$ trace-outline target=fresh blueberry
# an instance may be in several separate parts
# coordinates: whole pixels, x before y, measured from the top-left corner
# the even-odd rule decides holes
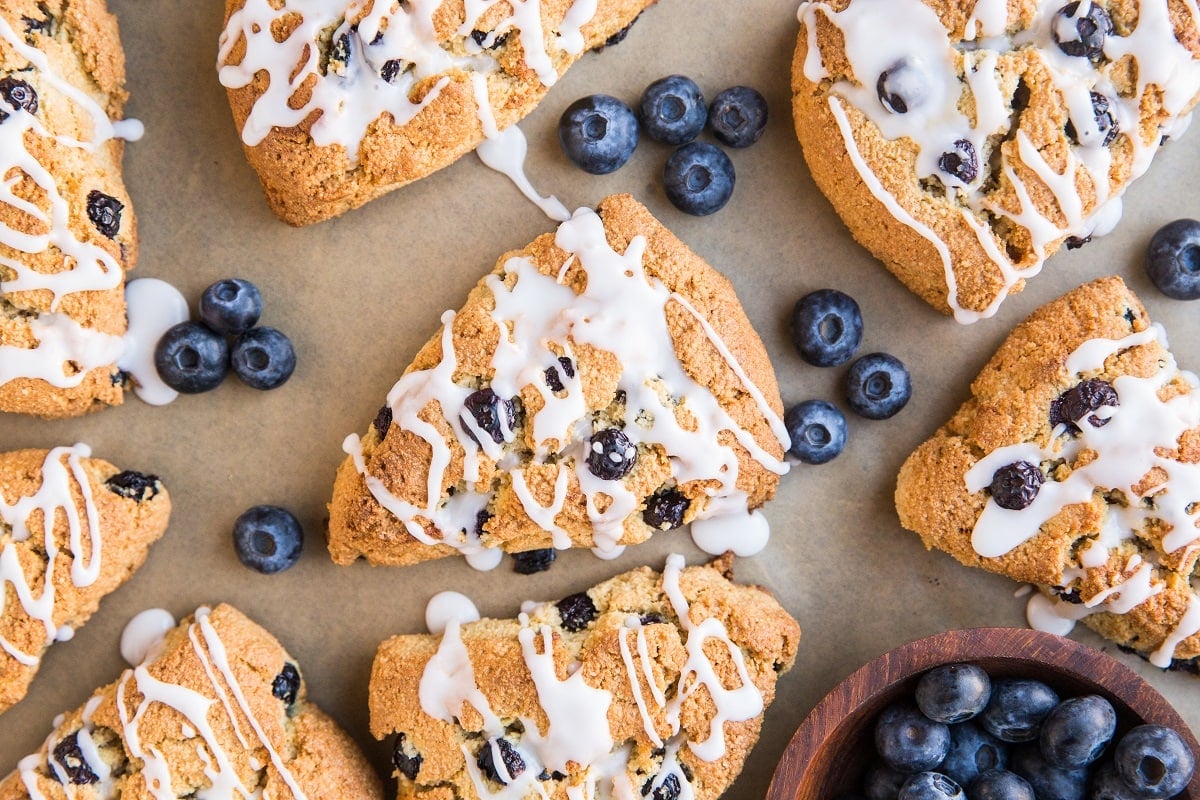
[[[666,196],[680,210],[693,215],[702,216],[714,213],[723,207],[732,195],[735,182],[735,171],[732,163],[726,154],[717,146],[703,142],[693,142],[677,149],[668,159],[664,168],[663,179]]]
[[[1033,789],[1027,781],[1011,771],[1000,769],[984,771],[973,781],[969,785],[966,790],[968,800],[1035,800],[1035,795]]]
[[[1099,765],[1093,776],[1088,800],[1143,800],[1120,776],[1112,762],[1106,761]]]
[[[948,776],[935,772],[926,771],[917,773],[908,778],[902,786],[898,796],[900,800],[964,800],[964,795],[960,784]]]
[[[122,497],[140,502],[150,499],[157,495],[161,488],[158,476],[127,470],[113,475],[105,481],[106,487],[114,493]]]
[[[1079,431],[1078,423],[1086,417],[1092,427],[1099,428],[1108,423],[1109,419],[1090,413],[1104,407],[1119,407],[1119,398],[1112,385],[1101,379],[1089,379],[1082,382],[1064,392],[1050,404],[1050,422],[1052,426],[1066,423],[1068,432],[1076,435]]]
[[[860,308],[854,299],[838,290],[822,289],[805,295],[796,303],[790,318],[790,330],[792,342],[803,359],[810,364],[821,367],[838,366],[850,360],[861,343],[863,324]]]
[[[79,746],[77,733],[72,733],[60,741],[55,747],[53,753],[53,760],[64,769],[69,783],[76,785],[90,785],[98,782],[99,778],[88,763]]]
[[[511,401],[500,398],[491,388],[484,388],[474,392],[465,399],[464,408],[470,415],[477,427],[491,438],[494,443],[500,444],[511,438],[512,429],[515,424],[515,406]],[[463,427],[470,439],[478,444],[475,432],[466,424],[463,417]]]
[[[900,789],[908,778],[908,774],[891,768],[885,764],[875,764],[868,770],[863,783],[863,792],[867,800],[897,800]]]
[[[255,389],[270,390],[279,387],[289,379],[296,367],[296,357],[291,343],[287,336],[272,327],[257,327],[245,332],[235,341],[231,353],[231,363],[234,373],[245,383]]]
[[[1081,137],[1073,120],[1068,120],[1065,126],[1065,132],[1072,141],[1087,146],[1100,146],[1107,147],[1113,143],[1120,132],[1119,126],[1110,109],[1110,101],[1105,95],[1092,91],[1090,93],[1093,117],[1093,125],[1086,126]]]
[[[667,530],[677,528],[683,524],[686,513],[690,505],[690,500],[684,493],[673,487],[659,490],[647,498],[643,515],[643,520],[648,526],[657,530]]]
[[[899,412],[911,398],[911,384],[909,372],[899,359],[885,353],[871,353],[860,358],[850,366],[846,379],[847,400],[852,411],[866,418],[879,420],[888,418]]]
[[[30,84],[10,75],[0,80],[0,96],[10,109],[16,110],[20,109],[32,114],[36,114],[39,106],[39,102],[37,93]],[[9,112],[0,107],[0,123],[7,119]]]
[[[558,130],[559,143],[567,157],[580,168],[591,174],[608,174],[623,166],[634,152],[638,142],[638,129],[636,115],[626,104],[609,95],[597,94],[581,98],[567,108],[560,119]]]
[[[1069,56],[1087,58],[1095,62],[1102,57],[1106,37],[1113,34],[1114,28],[1111,18],[1105,9],[1096,2],[1088,2],[1086,14],[1077,17],[1081,2],[1070,2],[1058,11],[1051,26],[1053,39],[1061,50]]]
[[[238,517],[234,524],[233,533],[234,546],[238,557],[244,565],[264,574],[273,574],[291,567],[300,557],[303,538],[303,531],[297,519],[285,509],[270,505],[259,505],[248,510]]]
[[[1009,759],[1008,745],[992,736],[973,721],[949,725],[951,740],[950,750],[937,770],[952,778],[964,787],[971,783],[979,774],[987,770],[1007,768]]]
[[[926,716],[936,721],[948,724],[962,722],[975,716],[983,710],[990,696],[991,683],[986,671],[974,664],[946,664],[933,669],[923,675],[918,682],[915,695],[917,705]]]
[[[110,239],[114,238],[119,231],[124,205],[117,199],[97,190],[93,190],[88,194],[86,210],[88,217],[99,232]]]
[[[298,698],[301,680],[298,669],[294,664],[285,662],[281,670],[274,678],[272,684],[272,695],[289,706],[295,703]]]
[[[789,453],[804,463],[813,464],[822,464],[831,460],[841,453],[845,446],[847,437],[847,427],[845,418],[841,411],[828,402],[821,400],[808,400],[795,405],[786,412],[784,420],[791,442]]]
[[[206,288],[201,297],[199,305],[200,319],[212,330],[222,335],[235,336],[250,330],[257,322],[263,310],[263,302],[261,294],[257,287],[249,281],[238,278],[220,280]]]
[[[560,614],[562,627],[569,632],[578,632],[587,627],[595,618],[598,612],[594,603],[586,592],[581,592],[565,597],[557,602],[556,607]]]
[[[933,85],[920,61],[914,58],[907,58],[899,61],[880,74],[876,84],[877,94],[881,102],[888,111],[897,114],[905,114],[925,103],[929,85]]]
[[[1082,800],[1086,796],[1088,777],[1087,768],[1064,769],[1053,766],[1045,760],[1036,744],[1031,743],[1015,748],[1012,754],[1012,771],[1027,781],[1032,788],[1038,800]]]
[[[710,104],[708,112],[709,126],[716,139],[727,146],[735,148],[743,148],[751,146],[760,139],[767,125],[768,109],[764,97],[755,89],[745,86],[734,86],[719,93]]]
[[[590,472],[603,480],[619,480],[631,471],[637,460],[637,448],[625,433],[620,428],[605,428],[592,435],[589,443],[586,462]]]
[[[990,733],[1003,741],[1016,743],[1033,741],[1037,738],[1042,721],[1059,702],[1059,697],[1050,687],[1039,681],[1028,679],[998,679],[993,681],[991,696],[987,705],[977,720]]]
[[[423,757],[411,744],[404,733],[399,732],[393,747],[392,762],[396,770],[410,780],[415,781],[423,761]]]
[[[1029,506],[1036,499],[1045,478],[1041,470],[1038,466],[1026,461],[1019,461],[1001,467],[994,472],[990,490],[993,500],[1002,508],[1010,510],[1020,510]]]
[[[534,574],[548,570],[556,559],[556,551],[553,547],[535,550],[513,553],[514,566],[513,568],[516,573],[526,575]]]
[[[1066,769],[1084,767],[1098,759],[1114,735],[1117,720],[1115,710],[1109,701],[1097,695],[1086,695],[1067,699],[1054,708],[1042,723],[1039,741],[1043,757],[1052,765]]]
[[[155,365],[160,378],[171,388],[182,393],[191,394],[204,392],[216,388],[225,377],[229,369],[229,347],[225,339],[200,323],[184,321],[168,329],[157,343],[155,350]]]
[[[1189,219],[1179,219],[1160,228],[1152,237],[1148,250],[1145,269],[1153,284],[1164,294],[1171,298],[1179,300],[1192,300],[1200,298],[1200,221]]]
[[[486,741],[477,758],[477,766],[485,776],[502,785],[506,785],[524,773],[526,766],[525,761],[515,747],[506,739],[502,737],[494,740],[502,761],[506,776],[502,776],[497,768],[493,750],[492,741]]]
[[[643,93],[638,110],[638,118],[646,135],[658,141],[672,145],[680,145],[693,141],[703,129],[707,118],[707,109],[700,87],[690,78],[680,75],[672,75],[660,79],[649,85]]]
[[[978,157],[974,146],[968,139],[959,139],[954,142],[954,148],[942,154],[939,159],[938,163],[941,170],[964,184],[970,184],[978,175],[979,164]]]
[[[1169,798],[1183,791],[1192,778],[1195,764],[1194,755],[1177,731],[1160,725],[1145,724],[1135,727],[1121,738],[1114,751],[1114,763],[1122,779],[1138,796],[1145,798]]]
[[[877,752],[888,765],[899,771],[913,773],[932,769],[942,762],[950,748],[950,734],[947,726],[925,717],[914,704],[905,702],[890,706],[881,713],[876,723],[874,737]]]

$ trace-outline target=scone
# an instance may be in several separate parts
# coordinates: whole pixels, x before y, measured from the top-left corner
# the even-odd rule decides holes
[[[506,254],[471,292],[461,311],[443,314],[443,328],[421,349],[364,435],[348,436],[330,507],[328,543],[334,561],[344,564],[363,556],[372,563],[403,565],[459,553],[481,568],[496,565],[502,553],[579,546],[612,555],[658,531],[696,520],[719,542],[710,552],[738,551],[765,532],[765,521],[747,514],[772,497],[785,464],[781,459],[787,442],[777,384],[767,355],[727,280],[702,261],[629,196],[613,196],[594,211],[583,208],[554,233],[541,236],[523,250]]]
[[[964,323],[993,315],[1004,298],[1020,289],[1061,246],[1076,247],[1112,228],[1120,218],[1122,193],[1149,165],[1162,142],[1183,132],[1200,92],[1200,26],[1196,4],[1187,0],[972,0],[827,0],[800,3],[800,32],[792,70],[794,120],[812,176],[856,238],[918,296]]]
[[[0,785],[0,800],[77,798],[244,797],[304,800],[377,800],[382,797],[378,779],[351,739],[327,716],[308,701],[299,666],[270,634],[227,604],[201,609],[167,634],[141,665],[125,671],[117,681],[98,690],[83,707],[61,717],[40,750],[24,759]]]
[[[713,800],[735,780],[758,737],[763,713],[774,697],[776,679],[792,666],[801,630],[784,609],[764,590],[730,582],[727,557],[705,566],[684,567],[682,556],[671,556],[662,575],[644,566],[554,603],[526,604],[519,620],[450,621],[442,635],[397,636],[380,645],[370,681],[370,725],[376,738],[393,737],[393,760],[401,798],[452,798],[470,800],[492,797],[569,799],[594,797]]]
[[[226,0],[226,19],[218,59],[219,79],[226,88],[248,160],[258,173],[270,208],[290,225],[305,225],[333,217],[449,165],[530,113],[548,89],[584,51],[615,42],[653,0],[534,0],[379,2],[272,0]]]
[[[135,121],[119,121],[126,96],[124,62],[115,19],[100,0],[13,0],[0,5],[0,174],[6,181],[0,189],[0,410],[50,417],[74,416],[123,401],[122,376],[115,364],[123,349],[121,338],[126,329],[124,277],[136,262],[138,241],[133,210],[121,176],[122,139],[137,139],[142,127]]]
[[[1045,592],[1030,603],[1030,624],[1065,632],[1077,618],[1123,647],[1135,649],[1159,666],[1200,666],[1200,600],[1189,582],[1200,553],[1200,396],[1195,375],[1178,370],[1160,326],[1151,324],[1141,304],[1117,277],[1084,285],[1038,310],[1014,331],[970,387],[972,395],[952,419],[908,458],[899,475],[895,502],[903,525],[919,534],[927,547],[944,550],[962,562],[1038,585]]]
[[[95,613],[102,598],[125,582],[143,564],[150,546],[164,534],[170,512],[170,499],[158,477],[118,469],[105,461],[91,458],[89,447],[78,445],[50,450],[28,450],[0,453],[0,583],[7,595],[0,595],[0,713],[23,698],[46,648],[55,641],[65,641]],[[45,528],[46,514],[53,514],[51,531]]]

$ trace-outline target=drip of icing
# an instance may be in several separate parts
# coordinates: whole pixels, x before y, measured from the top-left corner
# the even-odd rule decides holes
[[[162,644],[166,633],[177,625],[176,620],[168,611],[160,608],[151,608],[138,613],[127,624],[121,635],[119,648],[123,659],[131,666],[136,666],[154,658]]]
[[[460,625],[480,620],[480,614],[474,603],[467,597],[460,593],[452,591],[444,591],[436,594],[430,599],[426,607],[425,618],[427,628],[431,634],[442,634],[452,619]]]
[[[769,539],[770,533],[769,524],[761,511],[757,510],[744,515],[724,515],[694,520],[691,526],[691,535],[694,543],[703,551],[712,555],[721,555],[729,550],[739,557],[747,557],[755,555],[763,550]]]
[[[649,740],[657,747],[662,747],[663,743],[649,712],[642,688],[641,678],[645,679],[654,700],[660,708],[665,705],[665,697],[655,681],[651,663],[649,659],[644,629],[638,616],[632,615],[626,619],[624,628],[618,631],[618,644],[628,676],[633,696],[643,723],[643,728]],[[638,652],[641,658],[640,669],[636,666],[628,642],[627,629],[631,629],[636,638]]]
[[[125,293],[129,323],[124,339],[124,352],[117,361],[119,368],[132,376],[135,383],[135,391],[141,400],[151,405],[164,405],[174,400],[179,394],[160,379],[154,361],[154,351],[159,340],[169,328],[188,319],[189,314],[187,301],[175,287],[164,281],[152,278],[140,278],[127,283]]]

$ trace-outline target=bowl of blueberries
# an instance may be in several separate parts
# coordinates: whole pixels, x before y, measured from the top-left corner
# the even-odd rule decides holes
[[[1137,673],[1100,651],[1056,635],[1026,629],[980,628],[936,634],[889,651],[850,675],[818,704],[795,733],[774,775],[766,800],[1166,800],[1173,797],[1200,800],[1200,779],[1194,767],[1200,745],[1172,705]]]

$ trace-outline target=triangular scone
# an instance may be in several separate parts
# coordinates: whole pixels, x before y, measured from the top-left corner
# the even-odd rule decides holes
[[[124,62],[115,19],[100,0],[18,0],[0,5],[0,174],[5,182],[0,188],[0,410],[50,417],[74,416],[123,401],[123,377],[116,366],[126,328],[124,277],[137,261],[138,242],[134,214],[121,176],[122,139],[141,135],[138,122],[119,122],[126,96]]]
[[[515,158],[519,142],[502,133],[533,110],[549,88],[585,51],[617,42],[642,11],[656,0],[531,0],[465,3],[460,0],[351,2],[347,0],[226,0],[226,19],[218,61],[220,82],[225,86],[247,157],[259,176],[270,208],[285,222],[301,226],[333,217],[449,165],[488,139]]]
[[[83,707],[61,717],[39,751],[20,761],[18,768],[0,783],[0,800],[164,797],[260,797],[275,800],[379,800],[382,796],[379,780],[351,738],[306,698],[306,688],[298,666],[275,638],[231,606],[221,604],[214,609],[202,608],[150,647],[146,661],[95,693]]]
[[[757,739],[765,709],[773,701],[776,679],[793,665],[800,627],[764,589],[731,583],[727,559],[685,569],[681,556],[671,556],[662,575],[645,566],[558,601],[533,605],[516,620],[450,621],[443,634],[398,636],[381,644],[373,666],[369,692],[371,732],[378,738],[391,737],[399,798],[488,798],[500,793],[512,798],[643,797],[713,800],[735,780]]]
[[[1189,583],[1200,549],[1200,392],[1194,375],[1178,370],[1160,326],[1151,324],[1141,304],[1118,277],[1089,283],[1042,307],[1016,328],[971,386],[972,396],[951,420],[909,457],[899,474],[896,503],[902,525],[918,533],[928,547],[944,550],[962,562],[1038,585],[1044,591],[1030,602],[1030,624],[1066,632],[1076,618],[1124,647],[1133,648],[1158,665],[1200,665],[1200,599]]]
[[[51,643],[68,639],[97,609],[102,598],[125,582],[144,561],[150,546],[164,534],[170,512],[170,497],[156,476],[121,470],[104,461],[92,458],[86,445],[45,450],[25,450],[0,453],[0,587],[8,594],[0,596],[0,713],[22,699],[38,668],[42,654]],[[53,531],[46,531],[43,522],[47,513],[53,514]]]
[[[772,497],[785,464],[781,461],[786,441],[777,384],[767,355],[727,280],[690,251],[631,196],[611,196],[597,212],[585,209],[523,250],[506,254],[472,291],[461,311],[443,314],[443,329],[420,351],[363,437],[349,436],[330,507],[329,550],[338,564],[364,557],[373,563],[408,564],[461,552],[477,566],[495,565],[501,553],[583,545],[608,553],[648,538],[653,531],[708,517],[744,524],[727,546],[736,551],[762,533],[762,521],[746,514]]]

